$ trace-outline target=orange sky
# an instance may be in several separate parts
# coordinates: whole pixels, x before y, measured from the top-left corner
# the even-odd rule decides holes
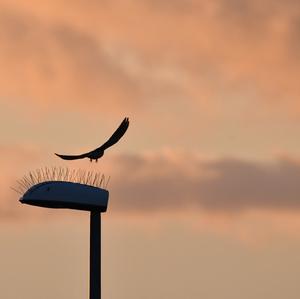
[[[133,264],[132,279],[138,281],[138,272],[151,268],[143,274],[159,285],[159,296],[149,290],[149,298],[183,298],[183,293],[169,290],[182,283],[182,275],[172,275],[160,284],[155,280],[151,264],[155,261],[147,242],[160,242],[162,248],[172,248],[171,243],[183,242],[176,252],[159,256],[160,265],[167,272],[163,260],[172,267],[187,251],[192,250],[192,257],[187,263],[197,260],[197,252],[191,247],[206,244],[212,269],[194,270],[184,276],[194,278],[187,284],[189,289],[186,298],[193,299],[202,296],[208,299],[225,298],[298,298],[300,290],[292,280],[297,274],[298,259],[294,264],[285,282],[281,280],[286,268],[278,259],[295,260],[299,241],[300,161],[298,135],[300,130],[299,41],[300,4],[294,1],[222,0],[203,1],[193,0],[159,1],[155,0],[71,1],[34,1],[0,0],[0,160],[2,172],[0,176],[0,220],[11,235],[0,230],[0,239],[7,244],[7,252],[0,259],[12,258],[8,248],[15,246],[25,249],[17,240],[23,235],[28,236],[29,244],[35,244],[42,234],[35,226],[43,226],[53,241],[56,229],[49,227],[52,218],[63,225],[69,221],[79,228],[84,218],[74,216],[72,212],[59,212],[55,216],[51,211],[21,206],[9,187],[30,170],[45,166],[67,166],[71,164],[57,159],[52,153],[78,153],[96,147],[107,138],[125,116],[130,118],[130,127],[124,138],[96,164],[85,161],[75,162],[70,166],[96,170],[111,176],[110,186],[111,198],[106,232],[116,237],[117,241],[112,238],[106,242],[124,242],[124,252],[130,255],[132,245],[140,248],[139,257],[140,264]],[[199,292],[197,279],[210,271],[220,271],[219,263],[227,267],[226,254],[232,263],[236,254],[254,279],[260,271],[259,266],[265,262],[261,277],[260,291],[255,292],[250,281],[236,282],[243,267],[234,266],[227,286],[219,275],[215,282],[221,285],[221,293],[212,291],[214,282],[212,273],[203,293]],[[142,298],[142,292],[122,286],[123,292],[114,292],[112,280],[125,270],[108,266],[115,260],[107,243],[107,298]],[[42,287],[35,290],[23,287],[22,293],[29,298],[41,298]],[[182,238],[175,235],[177,220],[182,226]],[[73,298],[85,291],[82,280]],[[9,285],[11,278],[1,273],[0,278]],[[57,237],[63,242],[68,228]],[[221,255],[213,251],[216,246],[224,249]],[[21,298],[17,292],[10,297],[7,292],[5,298]],[[281,242],[287,245],[281,250],[275,251]],[[126,270],[130,266],[130,259],[123,263]],[[128,242],[118,235],[120,228]],[[79,244],[79,256],[86,248]],[[199,253],[199,260],[205,260],[205,253]],[[140,227],[141,232],[131,231],[134,226]],[[275,279],[263,282],[267,275],[271,277]],[[182,265],[184,271],[189,271],[188,265]],[[49,292],[50,299],[59,296]],[[81,237],[88,232],[84,230],[79,232]],[[145,280],[142,288],[148,289]],[[66,243],[73,244],[70,238]]]

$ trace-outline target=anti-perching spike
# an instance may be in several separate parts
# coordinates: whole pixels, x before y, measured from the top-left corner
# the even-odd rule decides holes
[[[50,168],[45,166],[44,168],[36,169],[35,171],[31,171],[21,179],[16,181],[18,185],[10,188],[20,194],[24,193],[30,188],[38,183],[42,183],[46,181],[63,181],[77,183],[106,189],[109,179],[105,185],[105,176],[97,172],[91,171],[87,171],[80,169],[70,169],[66,167],[54,167]]]

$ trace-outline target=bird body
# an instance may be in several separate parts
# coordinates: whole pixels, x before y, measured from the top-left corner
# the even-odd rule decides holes
[[[128,128],[129,124],[129,120],[128,118],[124,118],[124,119],[120,125],[117,129],[107,141],[99,147],[89,152],[83,154],[77,155],[63,155],[55,153],[57,156],[65,160],[74,160],[86,158],[89,158],[91,162],[94,160],[97,162],[99,158],[100,158],[104,155],[104,151],[119,141],[122,136],[124,135]]]
[[[102,148],[98,148],[94,150],[89,153],[88,156],[91,160],[95,159],[96,161],[104,155],[104,150],[100,149]]]

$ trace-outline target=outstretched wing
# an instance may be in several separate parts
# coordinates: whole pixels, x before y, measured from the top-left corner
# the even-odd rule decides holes
[[[104,150],[110,147],[119,141],[122,136],[124,135],[128,128],[129,124],[129,120],[128,118],[124,118],[124,119],[120,125],[117,129],[107,141],[96,150]]]
[[[83,154],[77,155],[63,155],[55,153],[55,155],[65,160],[73,160],[87,158],[97,159],[97,153],[100,158],[103,154],[103,151],[118,142],[123,135],[124,135],[128,128],[129,124],[129,120],[128,118],[124,118],[124,119],[118,128],[106,142],[98,148],[92,151]],[[98,152],[102,152],[101,156]],[[96,154],[96,158],[95,157]]]
[[[55,155],[65,160],[72,160],[81,159],[87,157],[87,156],[86,152],[85,154],[77,155],[63,155],[55,153]]]

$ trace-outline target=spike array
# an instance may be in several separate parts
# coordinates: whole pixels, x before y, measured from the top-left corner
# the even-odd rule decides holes
[[[50,168],[48,167],[44,167],[30,172],[21,179],[17,181],[17,187],[11,187],[12,189],[21,195],[34,185],[40,183],[47,181],[65,181],[83,184],[106,189],[108,185],[110,177],[109,176],[107,180],[104,175],[96,172],[83,170],[83,169],[70,169],[66,167],[54,167]]]

